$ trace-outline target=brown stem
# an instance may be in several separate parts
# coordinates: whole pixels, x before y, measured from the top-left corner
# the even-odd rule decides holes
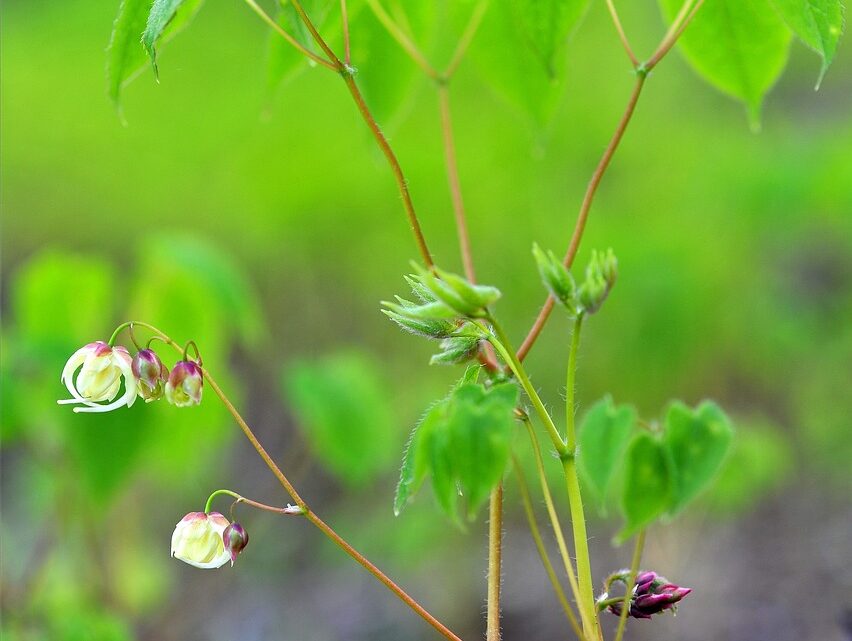
[[[452,641],[460,641],[462,640],[428,612],[416,601],[405,592],[395,583],[349,544],[328,525],[312,512],[308,511],[305,516],[328,537],[394,593],[404,602],[446,638]]]
[[[397,158],[365,102],[355,82],[351,71],[336,55],[319,33],[302,6],[300,0],[291,0],[294,8],[318,45],[331,60],[344,80],[362,116],[390,165],[403,201],[403,205],[422,258],[427,268],[435,266],[429,251],[410,196],[408,185]]]
[[[466,220],[465,210],[458,171],[451,116],[449,97],[449,86],[445,83],[439,83],[437,89],[439,98],[442,130],[448,181],[455,218],[462,260],[465,274],[468,280],[474,283],[476,279],[469,233]]]
[[[640,63],[633,51],[622,25],[617,11],[612,0],[606,0],[607,6],[620,40],[634,68],[638,67]]]
[[[327,60],[319,56],[307,49],[286,31],[253,0],[245,0],[246,4],[265,22],[277,32],[284,39],[303,54],[315,62],[332,70],[336,70],[335,65]]]
[[[569,245],[563,261],[566,267],[570,269],[578,251],[590,210],[601,181],[632,117],[646,78],[645,73],[639,73],[628,103],[615,131],[588,184]],[[554,306],[554,299],[549,296],[517,353],[519,359],[523,360],[537,339],[547,320]]]
[[[245,435],[267,466],[294,501],[302,510],[305,517],[398,597],[446,638],[451,641],[460,641],[462,640],[428,612],[414,599],[349,544],[328,525],[312,512],[282,471],[268,454],[245,421],[206,369],[202,368],[204,379],[225,406]],[[162,337],[164,341],[181,353],[182,349],[178,344],[155,326],[141,322],[134,322],[135,324],[149,329]]]
[[[344,50],[344,60],[347,66],[351,64],[351,52],[350,37],[348,13],[347,9],[346,0],[340,0],[341,16],[343,28]]]
[[[346,73],[343,78],[363,118],[391,167],[392,172],[396,180],[406,214],[422,258],[427,268],[432,268],[434,264],[414,208],[410,195],[408,185],[396,156],[366,104],[352,76]]]
[[[669,31],[657,49],[645,65],[646,72],[652,70],[671,49],[691,22],[703,4],[705,0],[700,0],[690,9],[691,0],[687,0],[684,4],[679,15],[675,18]]]
[[[503,487],[501,483],[493,491],[490,498],[489,511],[489,527],[488,586],[486,624],[486,641],[500,641],[501,637],[500,624],[500,605],[502,552],[502,529]]]

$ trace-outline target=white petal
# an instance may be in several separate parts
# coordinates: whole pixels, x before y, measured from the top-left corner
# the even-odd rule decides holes
[[[96,413],[112,411],[119,408],[126,403],[124,396],[108,404],[98,404],[85,402],[85,407],[74,407],[74,413],[84,413],[91,412]]]

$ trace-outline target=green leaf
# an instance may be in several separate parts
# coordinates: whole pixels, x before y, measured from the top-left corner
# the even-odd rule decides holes
[[[666,448],[657,436],[646,432],[640,432],[634,436],[628,447],[625,462],[624,486],[622,496],[622,509],[626,522],[624,527],[616,538],[617,543],[622,543],[666,512],[671,502],[673,483],[670,459]]]
[[[636,422],[636,413],[633,407],[624,405],[616,407],[611,397],[607,396],[592,407],[585,416],[579,428],[579,446],[577,460],[579,470],[593,496],[600,512],[604,514],[610,483],[622,459],[627,444]]]
[[[552,114],[564,89],[565,56],[568,37],[586,10],[589,0],[505,0],[491,4],[471,49],[471,55],[486,81],[511,104],[540,124],[546,122]]]
[[[449,451],[442,453],[449,458],[453,474],[466,501],[468,519],[472,520],[482,504],[501,480],[511,453],[510,446],[515,421],[513,411],[518,399],[518,387],[513,383],[504,383],[487,390],[481,385],[468,384],[460,386],[452,395],[447,417],[449,438]]]
[[[142,37],[142,45],[150,58],[155,75],[158,75],[157,54],[157,45],[164,36],[174,34],[189,23],[201,6],[203,0],[154,0],[150,10]]]
[[[706,80],[718,89],[743,101],[747,106],[753,126],[758,126],[763,97],[774,84],[786,65],[791,35],[789,30],[765,0],[706,0],[694,19],[680,38],[678,45],[693,68]],[[682,0],[660,0],[664,12],[670,20],[682,7]]]
[[[730,446],[733,436],[733,431],[729,419],[715,403],[706,400],[694,411],[682,403],[676,402],[669,409],[665,423],[664,442],[672,461],[675,483],[672,503],[668,511],[673,514],[680,511],[703,490],[708,486],[720,469]]]
[[[434,494],[440,506],[454,521],[460,524],[457,507],[460,494],[465,498],[467,517],[473,520],[478,510],[502,477],[510,455],[510,445],[514,423],[513,411],[518,399],[518,389],[514,383],[503,383],[487,389],[475,381],[481,366],[470,366],[448,397],[430,408],[411,435],[404,459],[393,510],[398,514],[417,490],[427,474],[431,474]]]
[[[427,442],[435,425],[445,419],[447,400],[445,399],[430,407],[412,431],[407,443],[394,500],[394,513],[397,517],[417,492],[428,472],[429,453],[423,443]]]
[[[146,27],[148,11],[150,7],[150,0],[122,0],[114,25],[108,49],[107,71],[108,89],[108,95],[115,104],[119,105],[120,93],[125,84],[145,65],[145,51],[141,43],[141,35]]]
[[[822,64],[817,83],[818,88],[835,54],[838,42],[844,28],[844,8],[841,0],[771,0],[786,24],[791,28],[798,38],[822,57]]]
[[[362,486],[387,469],[396,446],[393,416],[390,405],[391,400],[376,364],[363,354],[347,352],[333,355],[317,361],[300,361],[289,366],[284,377],[285,392],[299,420],[299,425],[314,455],[332,472],[344,481],[356,486]]]

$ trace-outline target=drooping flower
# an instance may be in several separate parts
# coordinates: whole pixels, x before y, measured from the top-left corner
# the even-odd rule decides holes
[[[178,407],[186,407],[200,404],[202,396],[203,384],[203,377],[201,369],[196,362],[189,360],[178,361],[171,372],[165,386],[165,394],[168,401]]]
[[[678,586],[652,571],[645,571],[637,575],[629,606],[628,615],[635,618],[650,619],[653,615],[669,610],[676,611],[676,604],[686,596],[691,593],[692,589]],[[629,572],[625,571],[611,576],[607,583],[607,590],[614,582],[623,582],[626,586],[629,576]],[[623,601],[620,599],[606,606],[609,611],[616,615],[621,615]],[[608,600],[608,595],[606,591],[598,600],[602,602]]]
[[[132,359],[131,368],[137,383],[137,394],[148,402],[162,398],[169,374],[168,370],[154,351],[148,348],[139,351]]]
[[[171,540],[171,556],[193,566],[204,569],[219,568],[233,558],[231,552],[225,548],[223,533],[230,524],[228,520],[220,513],[190,512],[177,524]]]
[[[120,346],[112,347],[100,340],[86,345],[75,352],[68,360],[63,369],[61,380],[66,386],[72,398],[59,400],[58,404],[76,404],[81,405],[74,408],[74,412],[104,412],[113,410],[125,405],[131,408],[137,396],[137,384],[132,372],[131,358],[126,348]],[[124,385],[124,393],[119,397],[122,381]]]
[[[246,547],[249,541],[249,537],[247,532],[239,522],[233,522],[223,531],[223,541],[225,549],[229,552],[232,566],[240,552]]]

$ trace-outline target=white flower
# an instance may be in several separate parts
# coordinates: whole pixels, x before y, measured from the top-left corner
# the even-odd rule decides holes
[[[86,345],[75,352],[66,363],[60,379],[66,386],[72,398],[59,400],[58,404],[77,404],[82,405],[74,408],[74,412],[107,412],[125,405],[131,407],[137,396],[137,384],[131,368],[132,360],[126,348],[120,346],[112,347],[100,340]],[[123,378],[124,384],[124,394],[118,397]]]
[[[207,514],[203,512],[193,512],[188,514],[177,524],[171,540],[171,555],[179,560],[196,567],[206,569],[218,568],[231,560],[231,552],[224,547],[223,532],[231,524],[221,513],[213,512]]]

